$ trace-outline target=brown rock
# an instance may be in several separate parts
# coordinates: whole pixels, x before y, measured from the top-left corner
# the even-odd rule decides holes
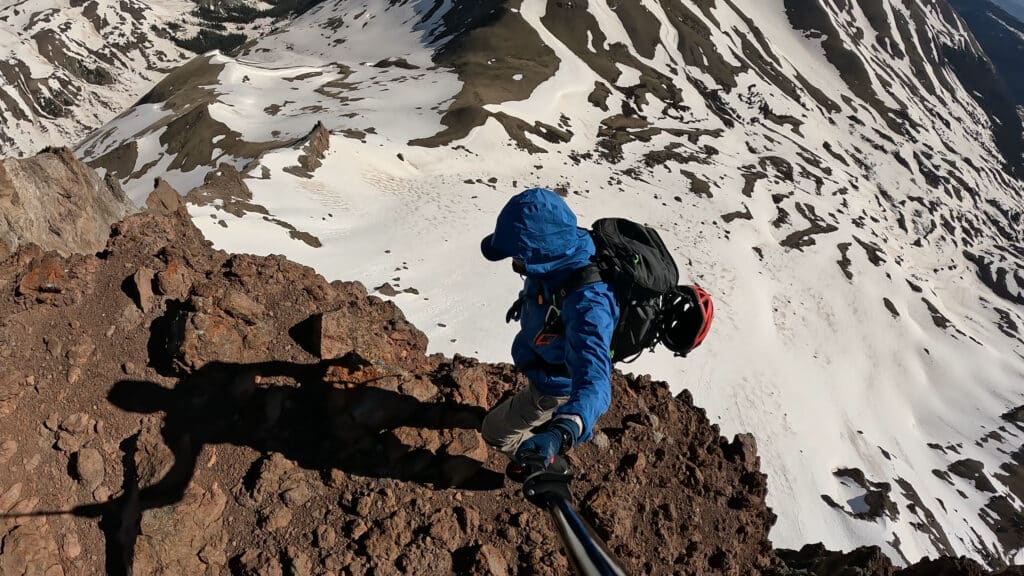
[[[105,475],[104,461],[101,454],[96,449],[90,448],[85,448],[78,451],[74,460],[75,466],[75,473],[80,483],[90,492],[94,490],[103,482]]]
[[[210,362],[246,364],[267,359],[267,348],[271,346],[273,323],[259,321],[264,309],[252,299],[216,281],[208,281],[195,286],[183,308],[175,309],[166,332],[166,344],[168,353],[179,367],[187,371],[198,370]]]
[[[139,309],[144,313],[148,313],[153,307],[155,303],[155,297],[153,291],[153,284],[155,273],[148,268],[142,267],[135,272],[131,277],[132,295]]]
[[[156,278],[157,289],[159,293],[169,298],[181,300],[186,298],[192,285],[192,278],[188,268],[185,263],[178,259],[172,259],[167,265],[165,269],[157,273]]]
[[[48,353],[55,358],[59,357],[63,351],[63,342],[59,338],[48,336],[44,336],[44,341]]]
[[[313,572],[313,564],[308,555],[302,548],[293,545],[286,548],[286,562],[289,576],[312,576]]]
[[[181,501],[168,508],[152,509],[143,512],[139,535],[135,550],[135,572],[141,574],[219,574],[225,572],[227,535],[224,529],[223,515],[227,502],[227,497],[215,482],[207,491],[191,482]]]
[[[752,434],[746,433],[742,433],[734,436],[733,441],[725,455],[731,459],[737,459],[746,469],[755,470],[759,468],[759,460],[757,456],[757,447],[756,440]]]
[[[312,493],[309,484],[302,475],[297,474],[292,476],[286,480],[282,481],[281,488],[281,499],[287,506],[292,508],[301,506],[310,500]]]
[[[75,345],[68,349],[67,357],[73,366],[81,366],[87,364],[92,357],[96,349],[96,344],[89,338],[84,336],[79,338]]]
[[[229,289],[219,301],[219,306],[230,316],[241,320],[250,325],[255,325],[266,313],[264,307],[253,300],[245,294],[237,290]]]
[[[174,212],[185,206],[180,195],[171,185],[161,178],[157,178],[155,182],[154,188],[147,197],[146,202],[146,207],[147,211],[158,214],[166,214]]]
[[[331,525],[321,525],[316,529],[314,544],[317,548],[329,549],[335,546],[336,539],[336,531]]]
[[[369,527],[366,522],[361,519],[357,518],[350,523],[347,530],[347,535],[351,540],[356,541],[360,540],[369,530]]]
[[[319,356],[323,359],[340,358],[354,349],[354,343],[359,338],[352,333],[348,315],[341,311],[322,314],[319,319],[320,323]]]
[[[21,496],[22,486],[20,482],[14,484],[3,493],[0,497],[0,512],[5,514],[9,512],[19,500]]]
[[[400,391],[405,394],[414,398],[419,401],[424,402],[432,399],[438,394],[438,387],[431,382],[430,379],[422,376],[417,376],[412,379],[404,382],[400,385]]]
[[[70,433],[74,435],[81,435],[94,432],[98,422],[86,413],[75,413],[64,419],[59,425],[59,429]]]
[[[488,395],[490,375],[484,365],[471,363],[460,357],[451,362],[452,368],[451,376],[457,385],[457,398],[466,404],[478,406],[489,406]]]
[[[143,319],[143,315],[136,305],[131,304],[124,307],[117,321],[117,327],[124,333],[130,332],[141,325]]]
[[[275,502],[287,492],[293,492],[291,498],[304,503],[309,497],[309,491],[303,472],[296,467],[295,463],[289,460],[279,453],[274,453],[260,461],[257,473],[257,478],[252,490],[251,496],[256,503],[269,505]]]
[[[318,316],[319,338],[317,345],[320,357],[324,359],[340,358],[349,352],[356,351],[372,363],[403,366],[411,365],[425,354],[427,342],[425,335],[406,321],[399,309],[391,302],[373,300],[366,302],[356,302],[347,308],[327,312]],[[382,324],[382,331],[368,332],[361,327],[367,314]]]
[[[81,445],[81,440],[73,434],[62,430],[57,433],[57,439],[54,446],[59,451],[66,454],[70,454],[78,451]]]
[[[16,454],[18,447],[18,443],[13,440],[4,440],[0,445],[0,465],[6,464]]]
[[[0,574],[8,574],[20,576],[62,576],[66,573],[61,565],[60,551],[56,541],[45,525],[25,524],[17,524],[1,537],[4,543],[3,552],[0,556]]]
[[[442,449],[449,458],[445,459],[443,469],[444,479],[457,487],[470,478],[477,474],[488,456],[488,449],[485,443],[476,430],[457,430],[452,441]]]
[[[46,295],[59,294],[66,290],[65,282],[67,277],[63,264],[53,253],[45,255],[33,262],[33,265],[22,274],[17,285],[16,294],[26,296],[36,296],[41,302],[49,297]]]
[[[174,355],[180,365],[191,370],[198,370],[214,359],[225,361],[243,363],[246,355],[245,336],[235,321],[222,316],[195,312],[182,315],[173,331],[182,335]]]
[[[395,561],[401,552],[404,544],[395,537],[403,535],[390,533],[383,527],[369,531],[365,539],[364,544],[368,557],[373,559],[380,564],[389,565]],[[408,527],[405,527],[404,535],[408,536]]]
[[[454,550],[461,547],[463,540],[463,535],[460,531],[455,512],[450,508],[443,508],[433,514],[430,518],[428,524],[428,535],[433,539],[437,541],[450,550]]]
[[[291,522],[293,515],[291,511],[286,507],[280,504],[276,504],[269,507],[264,513],[261,518],[261,525],[263,529],[272,532],[287,527]]]
[[[64,537],[61,547],[64,556],[70,560],[73,560],[81,554],[82,550],[79,540],[76,534],[72,533],[66,533]]]
[[[506,576],[510,575],[508,562],[496,547],[486,544],[479,547],[476,552],[473,565],[470,571],[474,574],[500,576]]]
[[[143,486],[153,485],[165,476],[174,464],[175,456],[169,447],[165,445],[159,429],[159,423],[148,421],[139,433],[136,445],[137,449],[134,458],[137,469],[139,484]]]
[[[94,490],[92,494],[94,501],[99,502],[107,502],[112,495],[111,489],[101,485]]]
[[[252,203],[252,194],[245,181],[245,175],[241,173],[232,165],[225,163],[221,163],[216,171],[208,172],[204,179],[203,185],[193,188],[185,197],[185,202],[201,206],[205,206],[220,201],[218,208],[233,215],[240,217],[247,213],[252,212],[267,214],[267,210],[263,207]]]
[[[298,158],[298,166],[285,167],[284,171],[294,175],[306,178],[311,178],[314,171],[320,167],[330,144],[330,132],[319,120],[307,136],[301,153]]]
[[[402,554],[396,561],[395,565],[401,574],[453,574],[457,572],[453,569],[451,552],[430,539],[414,542],[403,549]]]
[[[41,461],[41,455],[37,453],[25,461],[24,468],[26,472],[31,472],[36,469]]]
[[[264,550],[249,549],[236,559],[234,574],[241,576],[285,576],[278,558]]]
[[[22,384],[24,380],[23,375],[19,373],[12,373],[0,377],[0,418],[3,418],[17,411],[18,403],[24,392],[22,388]]]

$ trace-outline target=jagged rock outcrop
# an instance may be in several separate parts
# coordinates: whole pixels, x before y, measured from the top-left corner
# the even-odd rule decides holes
[[[176,211],[178,209],[184,207],[184,203],[178,192],[167,182],[161,178],[157,178],[155,182],[153,191],[147,196],[145,206],[147,210],[164,214]]]
[[[318,121],[306,138],[295,147],[301,146],[301,153],[298,158],[298,165],[284,168],[285,172],[304,178],[311,178],[316,169],[320,167],[330,146],[330,132],[322,122]]]
[[[68,148],[53,148],[26,159],[0,159],[0,246],[0,254],[26,243],[34,243],[46,250],[52,250],[64,255],[94,252],[102,249],[110,232],[110,225],[137,209],[125,195],[116,179],[102,178],[92,169],[77,160]]]

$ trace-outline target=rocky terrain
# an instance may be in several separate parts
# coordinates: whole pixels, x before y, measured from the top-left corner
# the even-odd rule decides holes
[[[502,479],[503,462],[488,451],[475,430],[486,408],[520,383],[510,367],[425,355],[426,339],[394,305],[369,296],[359,283],[327,282],[309,269],[276,257],[231,256],[211,249],[181,210],[168,215],[140,214],[117,224],[103,252],[64,258],[31,245],[20,248],[0,263],[2,387],[0,509],[12,514],[69,509],[70,515],[5,519],[0,571],[6,574],[72,574],[121,573],[132,563],[137,574],[445,573],[452,572],[563,574],[568,568],[546,519]],[[575,487],[582,509],[635,572],[747,573],[769,568],[774,560],[766,537],[774,517],[764,504],[766,485],[751,436],[725,440],[685,395],[673,399],[664,383],[618,377],[616,403],[596,440],[573,455],[579,474]]]
[[[279,256],[230,255],[212,248],[166,191],[157,190],[147,211],[116,223],[103,251],[63,256],[28,243],[0,260],[0,514],[0,573],[21,575],[122,574],[229,574],[269,576],[319,574],[565,574],[570,569],[545,514],[530,506],[501,474],[505,462],[484,445],[476,429],[487,407],[523,383],[510,366],[426,353],[427,338],[393,304],[369,295],[360,283],[327,280]],[[747,433],[724,439],[686,391],[674,396],[662,381],[615,374],[613,405],[592,441],[572,452],[573,492],[582,513],[634,574],[764,574],[979,575],[987,573],[970,559],[943,561],[897,571],[876,547],[844,555],[813,546],[797,552],[774,552],[768,539],[775,517],[764,501],[771,482],[761,471],[755,439]]]

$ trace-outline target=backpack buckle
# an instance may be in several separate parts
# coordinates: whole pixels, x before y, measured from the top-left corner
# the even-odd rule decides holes
[[[561,317],[560,310],[553,305],[550,305],[547,311],[544,325],[535,337],[533,343],[536,347],[541,347],[549,345],[558,337],[564,333],[564,325]]]

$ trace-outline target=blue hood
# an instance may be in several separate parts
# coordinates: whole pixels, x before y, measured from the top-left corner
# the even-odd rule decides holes
[[[528,276],[541,277],[572,270],[585,266],[595,253],[595,247],[587,231],[578,227],[576,216],[560,196],[548,189],[534,188],[513,196],[499,214],[494,233],[484,238],[480,248],[488,260],[496,261],[511,257],[523,261]]]

